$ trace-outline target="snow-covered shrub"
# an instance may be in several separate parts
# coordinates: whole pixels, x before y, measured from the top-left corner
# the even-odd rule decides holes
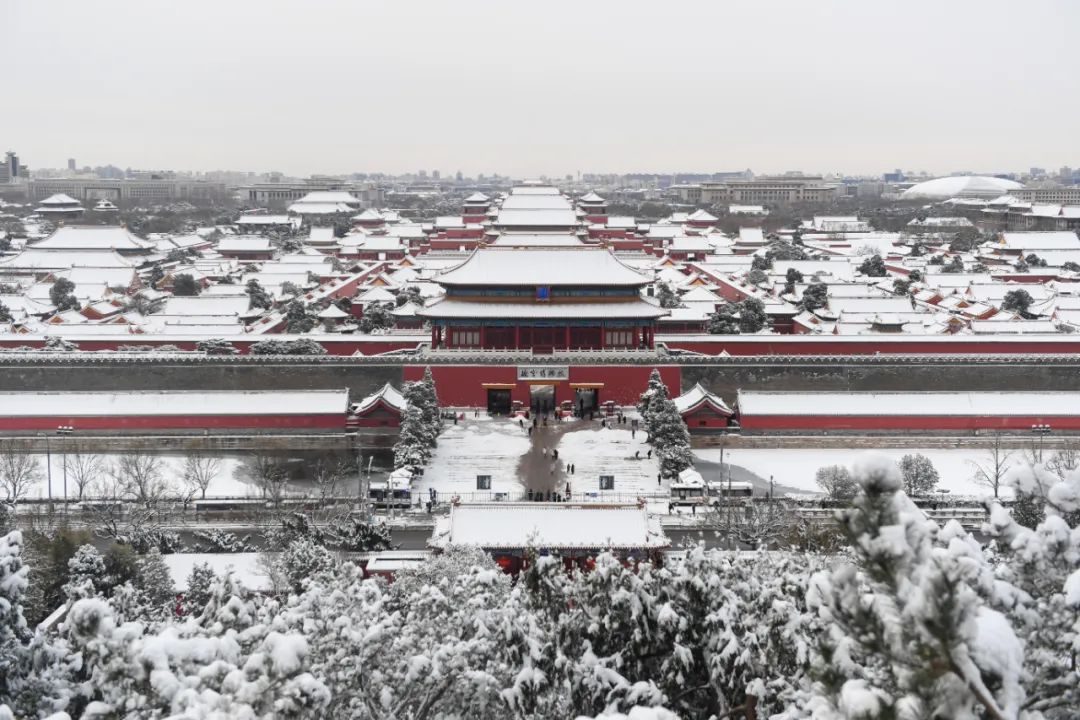
[[[827,626],[818,638],[812,670],[815,682],[803,706],[817,717],[912,717],[930,714],[937,717],[1017,717],[1025,702],[1023,646],[1006,617],[988,603],[986,595],[995,592],[995,575],[980,546],[954,521],[940,529],[901,492],[903,480],[896,466],[885,458],[872,458],[854,470],[862,491],[850,508],[837,513],[855,560],[814,576],[806,600]]]

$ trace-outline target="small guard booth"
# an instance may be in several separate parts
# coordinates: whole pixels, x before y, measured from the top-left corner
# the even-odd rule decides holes
[[[575,568],[588,569],[597,554],[610,550],[626,564],[645,561],[661,564],[663,552],[672,545],[662,529],[659,516],[650,515],[643,502],[631,504],[585,503],[542,503],[538,502],[469,504],[454,502],[447,516],[438,517],[428,546],[437,553],[455,545],[478,546],[490,553],[506,573],[515,574],[526,566],[526,557],[531,549],[539,554],[561,557],[567,570]]]

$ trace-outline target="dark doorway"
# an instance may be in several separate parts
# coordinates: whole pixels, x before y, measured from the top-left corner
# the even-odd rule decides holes
[[[555,406],[555,385],[544,385],[532,384],[530,387],[530,406],[534,413],[542,413],[554,411]]]
[[[511,408],[511,390],[507,389],[487,389],[487,408],[489,413],[495,415],[509,415]]]
[[[599,391],[595,388],[576,388],[575,393],[575,410],[581,415],[599,409]]]

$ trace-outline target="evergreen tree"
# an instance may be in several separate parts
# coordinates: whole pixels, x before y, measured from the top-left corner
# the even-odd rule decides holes
[[[147,554],[140,557],[138,561],[138,573],[136,577],[137,589],[149,615],[153,616],[163,614],[171,611],[175,596],[175,592],[170,573],[160,553],[156,548]]]
[[[342,551],[351,552],[367,552],[390,549],[393,545],[389,527],[382,523],[376,524],[369,523],[359,512],[349,512],[333,518],[327,531],[327,538],[328,542]]]
[[[298,592],[302,590],[306,581],[316,578],[320,574],[333,571],[337,564],[329,551],[324,547],[309,539],[300,539],[286,546],[279,559],[280,566],[283,573],[293,590]]]
[[[286,314],[287,330],[290,333],[295,333],[300,334],[310,332],[315,326],[317,322],[317,317],[309,313],[307,307],[299,300],[293,300],[288,305]]]
[[[56,308],[58,312],[63,312],[69,310],[77,310],[81,308],[81,305],[74,295],[75,285],[69,278],[59,278],[54,283],[49,292],[50,301]]]
[[[406,467],[417,469],[423,468],[431,457],[431,449],[434,443],[430,427],[424,420],[422,408],[411,404],[407,408],[399,430],[399,438],[394,447],[394,469]]]
[[[757,270],[763,272],[772,269],[773,265],[772,257],[758,255],[753,258],[751,266],[751,270]]]
[[[28,570],[22,562],[23,537],[21,531],[13,531],[0,538],[0,703],[4,703],[18,690],[20,681],[26,669],[20,661],[23,656],[24,642],[30,637],[22,609],[22,598],[28,587]]]
[[[388,305],[378,302],[372,302],[364,307],[364,312],[359,324],[359,328],[363,333],[369,334],[373,332],[387,329],[393,326],[394,322],[394,317],[391,313]]]
[[[650,411],[651,418],[649,440],[655,449],[660,460],[661,473],[666,477],[673,478],[692,464],[689,431],[673,400],[664,397],[658,404],[651,404]]]
[[[306,355],[315,356],[328,354],[326,349],[318,342],[309,338],[302,338],[295,340],[288,341],[274,340],[262,340],[252,344],[250,348],[250,353],[256,355]]]
[[[957,255],[952,257],[949,263],[945,264],[942,268],[942,273],[963,273],[965,270],[964,261]]]
[[[196,563],[187,579],[187,589],[184,595],[184,602],[183,607],[185,615],[200,615],[208,604],[212,594],[212,589],[218,579],[208,563]]]
[[[794,293],[796,289],[796,284],[803,282],[804,277],[802,273],[794,268],[788,268],[785,275],[784,295],[785,294],[789,295]]]
[[[437,437],[441,429],[441,421],[436,389],[430,367],[426,367],[422,381],[405,383],[402,394],[410,406],[414,405],[420,409],[426,432],[430,438],[433,447],[436,443]]]
[[[232,355],[237,354],[238,350],[232,343],[225,339],[221,338],[214,338],[201,341],[196,345],[196,349],[209,355]]]
[[[756,333],[761,331],[769,322],[769,318],[765,311],[765,307],[763,302],[757,298],[749,297],[740,303],[739,312],[739,329],[741,333]]]
[[[902,475],[904,491],[910,496],[924,496],[934,491],[939,481],[939,474],[928,457],[920,454],[909,454],[902,457],[898,464]]]
[[[822,283],[814,282],[807,286],[804,291],[802,299],[799,304],[802,309],[810,312],[822,308],[827,307],[828,299],[828,289],[826,285]]]
[[[865,260],[858,268],[859,272],[869,277],[883,277],[887,276],[888,272],[883,260],[879,254],[875,254]]]
[[[107,589],[107,573],[104,559],[93,545],[85,544],[78,548],[75,554],[68,562],[68,581],[64,588],[64,593],[69,602],[82,598],[103,595]]]
[[[671,288],[670,284],[664,281],[656,282],[656,294],[660,307],[668,309],[680,307],[681,302],[677,293]]]
[[[828,627],[819,634],[817,649],[809,667],[816,683],[800,704],[813,706],[819,717],[896,718],[916,717],[965,718],[1017,718],[1023,701],[1023,646],[1004,615],[987,604],[981,592],[1000,586],[976,542],[955,523],[940,529],[901,492],[902,482],[896,466],[881,458],[866,461],[855,473],[862,488],[852,509],[838,512],[838,518],[852,549],[853,562],[816,575],[811,581],[806,600]]]
[[[249,297],[249,309],[270,309],[273,305],[273,301],[270,295],[254,277],[247,281],[246,288],[246,292]]]
[[[395,303],[397,307],[401,307],[409,303],[419,306],[423,306],[424,302],[418,287],[410,285],[398,290],[395,296]]]
[[[188,273],[182,273],[175,276],[173,280],[173,292],[174,296],[195,296],[199,295],[201,288],[192,275]]]
[[[155,263],[152,268],[149,280],[150,288],[157,289],[159,282],[164,279],[165,275],[160,263]]]
[[[1008,311],[1019,313],[1022,317],[1028,317],[1030,307],[1034,301],[1032,297],[1028,291],[1021,288],[1008,291],[1005,295],[1002,304],[1002,309]]]
[[[651,435],[651,418],[654,401],[658,408],[660,401],[669,397],[669,392],[658,370],[654,368],[651,372],[646,390],[640,396],[637,410],[642,419],[646,432]]]
[[[0,302],[0,323],[10,323],[14,321],[14,317],[10,310],[4,303]]]

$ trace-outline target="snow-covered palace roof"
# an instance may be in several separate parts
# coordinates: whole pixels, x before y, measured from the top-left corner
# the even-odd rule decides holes
[[[532,547],[539,549],[587,550],[614,549],[662,549],[670,546],[670,540],[664,535],[658,518],[650,517],[644,506],[607,504],[529,503],[453,504],[449,516],[437,518],[434,532],[429,542],[430,547],[443,548],[454,545],[472,545],[488,549],[521,549]]]
[[[381,401],[389,406],[402,412],[406,410],[408,403],[401,393],[388,382],[378,391],[365,397],[355,406],[354,411],[357,414],[362,414],[372,409]]]
[[[675,404],[682,415],[692,412],[703,405],[709,406],[716,412],[731,416],[733,412],[720,397],[710,392],[697,383],[691,389],[674,399]]]
[[[1008,391],[974,392],[749,392],[739,391],[737,402],[742,416],[818,415],[823,416],[931,416],[936,417],[1007,416],[1044,418],[1080,415],[1080,392],[1014,392]]]
[[[462,263],[445,271],[436,277],[435,281],[444,286],[609,286],[642,287],[650,282],[650,278],[618,260],[613,253],[604,248],[583,247],[579,248],[506,248],[491,247],[478,249]]]
[[[348,403],[348,389],[335,390],[243,391],[141,391],[119,392],[0,392],[0,407],[4,408],[4,414],[14,417],[75,417],[256,415],[345,414]]]
[[[462,318],[491,319],[556,319],[599,318],[617,320],[656,318],[666,316],[671,312],[637,298],[619,302],[568,302],[542,303],[482,302],[443,298],[415,312],[422,317],[437,319]]]

